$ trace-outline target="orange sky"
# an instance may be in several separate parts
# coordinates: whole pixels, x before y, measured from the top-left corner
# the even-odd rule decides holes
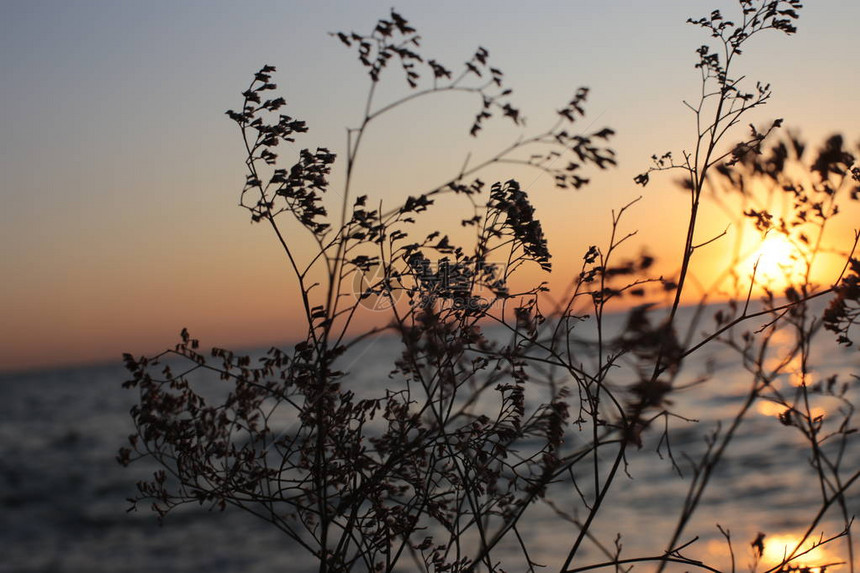
[[[299,145],[343,152],[346,127],[358,123],[367,82],[350,54],[326,33],[335,30],[366,30],[387,13],[391,3],[250,2],[251,6],[201,2],[118,4],[21,1],[4,4],[0,27],[0,179],[4,205],[0,218],[0,312],[0,371],[114,360],[123,352],[150,353],[172,344],[185,326],[206,345],[245,347],[295,339],[295,285],[268,228],[249,225],[247,214],[236,206],[244,176],[243,155],[237,128],[222,113],[241,104],[240,94],[255,70],[267,63],[278,66],[279,93],[290,102],[286,112],[307,120],[312,131]],[[396,6],[424,35],[423,53],[454,66],[469,57],[478,44],[489,49],[493,64],[503,69],[531,129],[540,130],[580,84],[592,87],[585,126],[615,128],[619,167],[609,173],[592,172],[592,185],[580,191],[555,191],[545,177],[513,170],[486,174],[485,181],[517,177],[531,195],[548,236],[560,283],[577,271],[585,248],[607,241],[611,211],[642,195],[623,228],[640,232],[628,253],[636,256],[645,245],[669,274],[677,268],[685,225],[686,199],[666,175],[642,190],[631,179],[648,166],[650,154],[690,147],[695,126],[680,100],[696,97],[695,48],[708,39],[683,20],[721,7],[729,14],[734,2],[651,2],[646,9],[634,0],[583,7],[571,2],[547,2],[540,11],[514,1],[501,2],[488,14],[479,1],[440,3],[407,2]],[[860,19],[860,5],[821,0],[803,9],[796,37],[766,34],[751,46],[741,63],[743,74],[772,83],[774,100],[749,120],[761,123],[782,116],[815,146],[829,133],[841,130],[852,142],[860,140],[860,121],[849,95],[858,91],[853,23]],[[356,179],[357,192],[390,200],[422,191],[458,169],[467,153],[478,155],[513,140],[518,132],[490,125],[476,142],[467,136],[473,103],[452,98],[406,107],[381,122],[369,133]],[[859,218],[855,209],[830,231],[836,244],[844,244]],[[715,214],[703,218],[702,238],[725,229],[725,219]],[[701,257],[708,264],[719,259],[719,245]],[[332,182],[343,182],[339,164]]]

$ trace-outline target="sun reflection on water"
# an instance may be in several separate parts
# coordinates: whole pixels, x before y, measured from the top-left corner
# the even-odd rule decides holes
[[[756,408],[759,414],[768,417],[773,417],[778,418],[791,409],[787,406],[783,404],[769,400],[760,400],[757,404]],[[818,406],[811,406],[808,413],[811,419],[824,418],[828,413],[825,408]],[[806,416],[808,412],[804,411],[802,415]]]
[[[786,565],[782,570],[809,568],[810,573],[821,573],[825,566],[828,571],[836,570],[843,561],[832,551],[828,545],[817,545],[820,541],[816,539],[807,539],[795,554],[799,556]],[[765,567],[770,568],[781,565],[795,549],[800,540],[800,536],[789,534],[767,535],[764,540],[764,550],[760,561]]]
[[[842,570],[845,560],[839,556],[833,543],[838,543],[834,541],[822,545],[819,538],[811,538],[806,540],[799,549],[795,551],[802,536],[788,533],[771,535],[765,535],[763,539],[763,551],[758,559],[757,571],[767,571],[773,569],[782,572],[796,572],[821,573],[838,571]],[[726,541],[713,539],[707,543],[706,550],[711,558],[725,557],[727,553]],[[755,550],[752,545],[748,546],[749,552],[746,556],[753,560]],[[742,558],[742,554],[735,545],[735,558]],[[792,553],[796,556],[792,559],[787,559]],[[744,561],[738,561],[739,566]]]
[[[757,405],[757,411],[764,416],[773,417],[778,417],[786,412],[789,409],[785,406],[769,400],[760,400]]]

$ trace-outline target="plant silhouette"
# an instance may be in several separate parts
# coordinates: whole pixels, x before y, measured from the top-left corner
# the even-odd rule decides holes
[[[481,47],[457,70],[421,54],[417,30],[395,10],[368,33],[343,32],[332,35],[357,56],[370,81],[362,119],[349,135],[342,159],[326,148],[301,149],[288,168],[282,162],[309,127],[285,112],[287,101],[274,95],[275,67],[265,66],[253,76],[240,109],[226,113],[241,129],[248,171],[240,202],[253,221],[270,227],[295,278],[306,336],[291,349],[273,348],[259,360],[217,348],[206,354],[185,329],[177,346],[153,357],[124,357],[140,400],[131,412],[136,431],[118,457],[124,465],[146,457],[159,466],[151,480],[140,482],[132,504],[148,501],[161,518],[183,504],[241,508],[270,523],[313,557],[320,571],[535,571],[543,566],[566,573],[642,563],[717,571],[717,567],[692,557],[683,536],[711,478],[752,404],[765,400],[784,405],[783,428],[798,431],[808,445],[822,492],[803,540],[769,571],[793,571],[811,538],[817,547],[845,537],[849,561],[854,562],[849,495],[860,474],[845,452],[854,445],[848,382],[802,385],[790,396],[771,383],[795,357],[808,362],[811,342],[823,325],[848,345],[858,316],[858,261],[847,251],[845,270],[829,289],[814,286],[807,271],[803,280],[756,303],[739,276],[737,294],[702,332],[703,318],[683,327],[677,318],[698,248],[693,238],[708,194],[733,194],[752,202],[744,183],[759,178],[797,203],[791,217],[777,222],[766,204],[747,205],[736,214],[802,241],[808,271],[823,246],[819,239],[841,200],[857,200],[860,173],[842,139],[831,138],[807,170],[813,183],[791,182],[786,165],[806,161],[797,137],[766,150],[765,140],[782,121],[751,131],[739,144],[725,145],[743,116],[768,102],[770,87],[734,76],[733,66],[752,37],[769,30],[792,34],[800,5],[797,0],[740,0],[737,22],[726,20],[719,10],[691,22],[707,31],[714,45],[697,49],[702,99],[691,105],[698,127],[691,151],[653,157],[653,166],[635,179],[643,186],[661,171],[681,171],[691,211],[676,277],[654,276],[654,257],[619,258],[635,234],[623,232],[622,219],[635,202],[613,211],[609,244],[587,248],[569,289],[552,299],[545,283],[522,286],[521,269],[552,272],[549,243],[526,189],[514,180],[485,183],[478,175],[488,167],[511,164],[547,173],[561,190],[586,188],[591,172],[615,166],[611,129],[580,130],[589,91],[580,87],[544,131],[529,133],[502,74]],[[750,373],[750,391],[730,426],[710,434],[702,457],[689,460],[694,472],[671,539],[654,539],[652,553],[630,556],[595,537],[594,522],[611,502],[629,455],[653,435],[674,465],[669,421],[685,417],[671,408],[687,358],[713,343],[732,347]],[[430,99],[450,91],[476,101],[474,121],[464,129],[476,138],[495,117],[524,132],[517,141],[443,179],[443,183],[391,206],[355,190],[355,170],[365,136],[376,119],[410,101]],[[382,389],[357,383],[345,359],[368,339],[384,334],[396,337],[401,346]],[[558,524],[571,532],[557,563],[537,563],[523,531],[531,511],[553,507]],[[842,422],[827,432],[811,406],[815,393],[836,396],[845,407]],[[777,332],[792,332],[798,342],[774,369],[766,349]],[[605,322],[615,301],[635,302],[621,333],[611,333]],[[393,75],[401,75],[409,92],[397,99],[382,102],[376,87]],[[830,508],[838,512],[845,528],[830,537],[815,538],[816,527]],[[386,314],[382,325],[355,334],[356,316],[373,311]],[[441,213],[456,231],[420,233],[420,222]],[[339,195],[331,194],[330,174],[335,161],[345,162],[345,179]],[[450,217],[446,199],[466,198],[473,210]],[[832,299],[822,320],[811,305],[822,296]],[[762,316],[769,322],[756,333],[740,329]],[[296,245],[300,231],[315,245],[310,254]],[[750,545],[762,556],[767,539],[763,534]],[[211,377],[221,380],[218,391],[203,383]],[[734,557],[731,535],[720,528]],[[559,508],[575,504],[575,515]]]

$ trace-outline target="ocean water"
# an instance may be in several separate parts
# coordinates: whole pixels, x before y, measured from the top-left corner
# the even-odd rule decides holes
[[[128,373],[118,364],[0,376],[0,572],[256,572],[313,570],[311,561],[272,526],[239,511],[211,512],[198,508],[169,515],[161,527],[150,511],[127,512],[135,482],[156,469],[141,462],[124,469],[114,459],[132,429],[128,413],[136,393],[120,388]],[[821,493],[807,444],[796,429],[781,425],[777,406],[762,402],[753,407],[728,450],[682,540],[698,539],[683,554],[729,566],[727,546],[716,525],[731,531],[738,571],[745,571],[752,560],[751,543],[759,531],[767,533],[765,563],[804,532],[820,503]],[[697,421],[671,420],[669,434],[681,476],[666,456],[655,453],[659,431],[648,434],[641,450],[630,451],[626,473],[619,477],[593,531],[606,547],[623,546],[622,556],[655,555],[665,548],[693,473],[687,458],[694,459],[706,449],[706,436],[729,425],[750,387],[751,377],[731,349],[715,343],[688,363],[678,385],[696,380],[700,373],[710,371],[709,380],[674,394],[671,409]],[[577,534],[574,526],[560,521],[551,507],[538,505],[522,529],[535,561],[557,565]],[[824,380],[833,375],[849,383],[848,397],[860,398],[856,376],[860,374],[860,352],[838,347],[825,332],[813,350],[811,380]],[[378,339],[347,359],[356,367],[349,383],[370,388],[386,378],[397,345],[391,339]],[[847,546],[843,538],[807,557],[810,565],[847,560]],[[860,438],[855,437],[842,456],[844,477],[860,470]],[[824,396],[815,402],[826,423],[839,419],[840,401]],[[841,529],[840,514],[832,509],[814,532],[830,536]],[[599,548],[590,542],[582,555],[583,564],[605,560]],[[860,513],[859,483],[849,493],[849,512]],[[795,375],[791,366],[774,384],[790,390]],[[574,512],[575,492],[569,492],[569,508],[562,490],[558,509]],[[623,328],[623,317],[614,317],[614,329]],[[772,361],[778,359],[780,340],[775,341]],[[573,432],[568,439],[572,445],[579,439]],[[647,563],[636,570],[654,570]]]

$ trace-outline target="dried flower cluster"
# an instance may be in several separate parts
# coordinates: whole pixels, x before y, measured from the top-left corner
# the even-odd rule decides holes
[[[692,109],[699,125],[694,148],[677,164],[671,153],[653,157],[654,166],[635,180],[645,186],[654,172],[681,169],[692,209],[679,273],[671,277],[653,276],[654,256],[619,259],[619,251],[636,233],[621,234],[621,218],[632,203],[614,213],[608,246],[588,248],[569,289],[550,301],[545,283],[523,288],[511,279],[525,266],[548,274],[552,269],[549,243],[526,190],[515,180],[485,184],[477,173],[491,165],[511,163],[550,174],[557,187],[580,189],[590,182],[585,172],[615,165],[610,128],[578,132],[589,90],[581,87],[545,132],[524,136],[481,163],[468,165],[439,185],[391,207],[353,192],[353,174],[362,140],[372,121],[407,101],[453,91],[478,100],[479,109],[468,131],[474,137],[497,114],[523,130],[523,119],[487,50],[480,47],[458,72],[421,55],[418,32],[395,10],[368,34],[335,33],[367,71],[371,85],[360,127],[349,130],[340,216],[333,214],[329,178],[337,157],[326,148],[300,150],[290,168],[279,165],[308,125],[284,113],[285,99],[270,96],[275,67],[265,66],[253,77],[240,110],[226,112],[242,131],[248,171],[240,202],[253,220],[271,227],[297,282],[306,338],[288,350],[273,348],[259,360],[216,348],[206,355],[185,330],[177,346],[151,358],[124,357],[140,401],[131,412],[136,431],[118,457],[123,465],[147,457],[159,466],[152,479],[140,483],[133,504],[146,501],[162,517],[183,504],[242,508],[271,523],[315,558],[321,572],[416,570],[430,572],[535,571],[538,567],[521,532],[529,511],[541,502],[557,510],[557,499],[575,505],[576,518],[558,510],[560,523],[571,529],[571,543],[556,568],[564,573],[647,561],[716,570],[688,556],[681,538],[714,471],[751,405],[765,399],[785,406],[782,423],[805,436],[822,488],[821,512],[814,515],[807,539],[830,506],[841,508],[846,530],[816,544],[851,535],[847,496],[859,473],[843,455],[853,434],[848,386],[836,380],[799,386],[794,396],[781,393],[772,382],[786,367],[765,361],[767,345],[777,331],[791,331],[799,341],[789,358],[808,359],[810,342],[822,324],[850,344],[849,331],[860,318],[857,258],[849,258],[845,272],[831,289],[819,289],[807,278],[779,293],[768,291],[760,310],[752,311],[748,293],[718,312],[709,331],[697,337],[699,321],[682,333],[676,317],[697,246],[692,239],[707,190],[713,187],[752,201],[751,180],[765,180],[794,201],[790,215],[774,215],[766,204],[749,204],[740,212],[764,232],[780,232],[805,246],[807,270],[820,250],[825,223],[836,215],[845,190],[857,200],[860,172],[841,139],[831,138],[806,171],[812,183],[791,180],[787,164],[804,162],[804,145],[796,137],[764,151],[764,140],[780,121],[727,148],[721,143],[741,116],[769,100],[770,88],[760,83],[749,93],[731,69],[749,38],[767,29],[793,34],[798,0],[740,0],[740,22],[727,22],[719,11],[692,23],[709,31],[715,45],[697,49],[703,97]],[[650,555],[629,557],[594,538],[592,524],[611,498],[628,453],[652,433],[677,467],[669,441],[669,418],[684,418],[671,408],[685,360],[705,345],[721,343],[735,348],[751,374],[751,392],[729,427],[710,434],[704,455],[690,462],[694,471],[674,536]],[[348,358],[365,340],[385,332],[398,338],[401,348],[385,379],[372,384],[345,370]],[[475,208],[469,216],[448,217],[455,231],[419,234],[417,222],[444,203],[446,196],[466,196]],[[829,430],[808,404],[815,393],[836,397],[846,406],[842,425]],[[398,63],[409,90],[401,99],[380,103],[375,88]],[[609,304],[618,299],[637,300],[620,335],[603,331]],[[357,336],[348,331],[358,313],[387,312],[387,323]],[[810,309],[812,299],[833,295],[822,322]],[[304,231],[317,247],[310,255],[295,246],[294,232]],[[744,323],[765,315],[770,321],[758,333],[736,332]],[[771,571],[794,571],[801,544]],[[582,561],[583,547],[593,542],[603,561]],[[767,538],[762,534],[750,545],[761,557]],[[588,324],[597,338],[586,342],[577,335]],[[658,301],[672,299],[667,309],[657,310]]]

